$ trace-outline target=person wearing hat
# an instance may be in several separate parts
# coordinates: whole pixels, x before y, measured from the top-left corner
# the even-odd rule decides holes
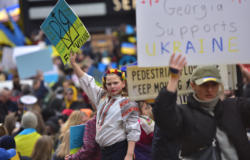
[[[22,116],[21,125],[24,129],[24,130],[20,132],[17,136],[14,137],[16,144],[16,148],[18,152],[19,152],[21,156],[30,157],[31,157],[32,152],[35,144],[40,137],[41,136],[35,129],[38,123],[37,117],[36,116],[33,112],[29,111],[28,111]]]
[[[25,95],[21,97],[20,98],[21,105],[22,103],[25,111],[30,110],[32,110],[32,106],[33,108],[36,103],[37,103],[38,99],[33,95]]]
[[[7,150],[3,148],[0,148],[0,160],[9,160],[15,157],[16,155],[16,150],[14,149],[9,149]]]
[[[161,135],[167,135],[166,139],[171,139],[180,145],[180,155],[185,160],[201,160],[199,159],[206,160],[206,159],[213,160],[217,159],[224,160],[250,160],[250,145],[247,138],[246,132],[246,128],[250,126],[250,99],[244,98],[227,98],[223,100],[220,99],[220,94],[223,93],[223,86],[219,69],[215,66],[204,66],[196,68],[193,73],[190,80],[190,84],[194,92],[188,96],[187,104],[179,105],[176,104],[178,83],[180,76],[180,72],[186,64],[186,60],[184,56],[180,55],[176,57],[174,53],[170,58],[169,67],[170,73],[170,78],[166,87],[162,88],[156,100],[153,112],[156,124],[160,129],[163,134]],[[250,75],[249,71],[247,74]]]
[[[6,135],[1,137],[0,138],[0,160],[5,160],[3,159],[10,160],[8,159],[13,160],[18,160],[20,159],[19,156],[16,151],[16,146],[14,138],[11,136]]]

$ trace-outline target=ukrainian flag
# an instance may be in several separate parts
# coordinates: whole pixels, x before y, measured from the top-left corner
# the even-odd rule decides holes
[[[11,158],[10,160],[20,160],[19,156],[16,150],[16,155]]]
[[[14,17],[15,16],[19,16],[20,14],[20,9],[19,4],[15,4],[15,5],[10,6],[6,8],[6,10],[9,14],[10,16]]]
[[[132,43],[127,42],[123,42],[121,45],[121,52],[122,54],[131,55],[135,55],[136,53],[136,48],[134,44]]]
[[[16,148],[17,152],[18,152],[23,156],[31,157],[32,152],[34,148],[35,144],[40,137],[41,135],[38,133],[37,133],[35,129],[31,128],[26,128],[28,129],[25,129],[16,136],[14,137],[16,144]]]
[[[0,8],[0,22],[3,21],[4,22],[8,21],[8,16],[6,11],[3,7],[1,10]]]

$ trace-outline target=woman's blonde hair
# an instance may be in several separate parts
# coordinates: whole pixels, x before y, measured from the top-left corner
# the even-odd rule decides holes
[[[51,160],[53,149],[53,140],[50,136],[44,135],[42,136],[38,139],[36,143],[33,151],[31,157],[32,160]]]
[[[61,140],[61,144],[58,147],[56,151],[56,155],[59,157],[63,157],[69,154],[70,150],[69,149],[69,132],[70,126],[78,125],[83,123],[83,117],[88,115],[85,114],[85,113],[78,110],[77,111],[73,111],[66,122],[63,125],[60,131],[61,132],[59,138]]]

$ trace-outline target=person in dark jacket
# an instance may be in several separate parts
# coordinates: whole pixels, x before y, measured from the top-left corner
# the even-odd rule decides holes
[[[174,140],[181,146],[180,150],[181,156],[184,160],[189,158],[198,153],[205,150],[214,145],[218,148],[215,152],[219,156],[221,160],[250,160],[250,145],[247,138],[246,132],[246,128],[250,126],[250,99],[246,98],[230,98],[222,100],[220,98],[220,93],[223,93],[221,77],[219,71],[216,66],[206,66],[198,67],[193,73],[190,80],[190,84],[194,92],[188,97],[187,104],[181,105],[176,105],[177,93],[177,87],[180,76],[180,72],[186,64],[186,58],[179,54],[176,58],[174,53],[170,59],[169,65],[170,67],[170,79],[167,86],[161,90],[156,100],[153,112],[156,124],[163,133],[166,133],[168,139]],[[246,72],[250,76],[250,72]]]
[[[163,131],[161,131],[159,127],[156,124],[154,130],[154,135],[152,143],[152,159],[155,160],[179,160],[179,151],[180,147],[178,143],[172,139],[169,139],[167,133]]]

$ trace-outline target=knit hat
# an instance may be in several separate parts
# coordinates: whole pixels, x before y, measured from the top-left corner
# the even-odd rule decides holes
[[[193,82],[197,85],[202,85],[204,83],[211,81],[219,83],[221,83],[221,77],[219,72],[220,72],[218,68],[215,66],[201,66],[203,67],[199,67],[195,69],[190,79],[192,83]]]
[[[36,127],[38,123],[38,122],[37,118],[35,114],[29,111],[25,113],[24,114],[22,117],[21,124],[23,128],[36,128]]]
[[[10,136],[6,135],[4,137],[3,135],[0,139],[0,148],[8,149],[15,148],[16,148],[16,146],[14,138]]]

